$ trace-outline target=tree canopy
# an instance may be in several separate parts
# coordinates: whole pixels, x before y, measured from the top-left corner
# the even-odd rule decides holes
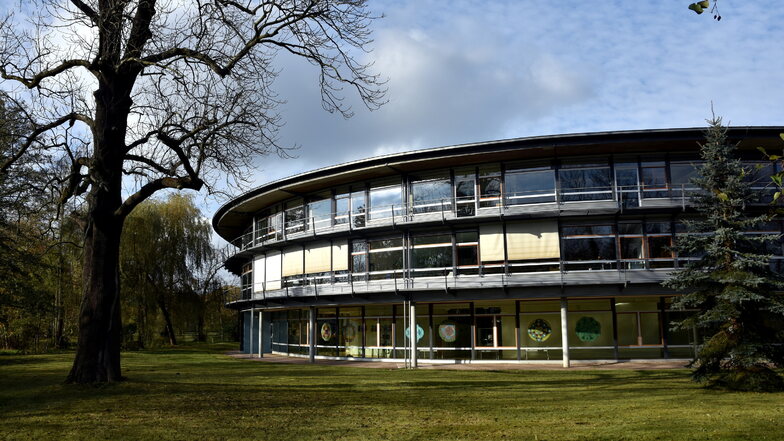
[[[120,237],[126,217],[142,202],[163,189],[216,190],[217,183],[242,183],[255,156],[279,150],[275,132],[282,122],[274,109],[280,100],[271,88],[279,71],[274,61],[281,50],[312,64],[318,72],[322,106],[328,111],[351,117],[352,110],[343,100],[344,86],[354,91],[371,110],[382,104],[385,92],[382,79],[374,73],[365,58],[370,42],[370,22],[375,18],[366,8],[366,0],[286,0],[239,2],[224,0],[201,0],[189,3],[148,0],[39,0],[21,3],[4,18],[0,27],[0,76],[30,129],[0,165],[0,174],[32,152],[43,152],[66,162],[65,172],[56,179],[60,203],[76,197],[84,198],[84,283],[78,349],[68,381],[80,383],[122,380],[119,349],[123,337],[119,281]]]

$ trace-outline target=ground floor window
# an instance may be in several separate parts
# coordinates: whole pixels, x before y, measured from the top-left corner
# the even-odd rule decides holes
[[[574,360],[597,360],[655,358],[691,358],[699,338],[694,329],[675,329],[672,324],[683,319],[690,312],[671,309],[673,297],[617,297],[568,299],[566,323],[562,323],[561,299],[507,299],[470,302],[416,303],[416,330],[409,329],[408,310],[402,304],[366,305],[315,308],[315,350],[317,355],[356,358],[402,358],[407,355],[408,338],[416,338],[419,359],[480,360],[560,360],[563,355],[563,328],[567,331],[570,358]],[[294,355],[309,354],[310,338],[310,309],[290,309],[271,312],[271,341],[273,351]]]

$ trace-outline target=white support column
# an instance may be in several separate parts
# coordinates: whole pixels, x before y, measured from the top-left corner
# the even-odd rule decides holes
[[[309,310],[309,322],[308,333],[309,355],[310,363],[315,363],[315,358],[316,352],[315,348],[316,336],[316,322],[315,317],[316,311],[315,307],[311,306]]]
[[[253,338],[254,340],[253,326],[255,322],[255,308],[251,308],[250,313],[249,333],[248,331],[249,338],[248,353],[250,358],[252,358],[254,354],[253,349]]]
[[[562,347],[563,363],[563,367],[567,368],[570,367],[569,347],[568,336],[568,305],[566,297],[562,297],[560,301],[561,319],[561,329]]]
[[[259,358],[263,357],[264,355],[264,319],[261,314],[265,313],[264,312],[263,310],[259,309]]]
[[[411,364],[411,368],[417,368],[417,334],[416,311],[416,304],[412,300],[409,304],[409,318],[410,324],[409,324]]]

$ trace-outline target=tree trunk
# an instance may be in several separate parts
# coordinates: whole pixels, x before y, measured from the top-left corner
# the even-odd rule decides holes
[[[114,210],[108,210],[105,204],[91,203],[94,207],[90,209],[84,249],[84,272],[83,276],[84,292],[80,313],[78,347],[72,370],[66,380],[70,383],[116,382],[122,380],[120,361],[120,350],[122,335],[122,328],[119,295],[119,247],[122,224],[114,218]]]
[[[163,314],[165,322],[165,327],[168,339],[171,345],[177,345],[176,336],[175,336],[170,314],[166,305],[163,295],[159,295],[157,301],[158,299],[158,304]]]
[[[132,102],[130,98],[131,83],[125,83],[115,76],[107,75],[108,82],[102,79],[95,94],[96,107],[93,131],[93,151],[90,170],[91,187],[87,197],[88,209],[86,217],[83,276],[83,294],[79,322],[79,338],[74,363],[66,381],[72,383],[118,382],[122,380],[120,361],[120,349],[122,341],[122,324],[120,306],[119,261],[120,242],[124,217],[118,214],[122,201],[122,178],[128,115]],[[108,53],[107,60],[118,57],[119,49],[112,47],[119,43],[111,40],[106,47],[102,39],[102,50]]]

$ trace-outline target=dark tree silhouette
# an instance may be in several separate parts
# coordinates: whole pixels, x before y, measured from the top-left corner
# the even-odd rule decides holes
[[[121,323],[118,268],[120,238],[125,218],[137,205],[162,189],[211,189],[219,179],[241,183],[253,156],[279,150],[275,133],[281,122],[274,110],[279,101],[270,86],[278,73],[273,63],[277,52],[284,51],[307,60],[318,69],[323,108],[349,117],[352,111],[342,100],[342,87],[350,86],[371,110],[383,103],[383,82],[361,61],[371,40],[369,26],[373,18],[363,0],[286,0],[264,1],[203,0],[181,3],[150,0],[43,0],[21,3],[3,21],[0,30],[0,72],[5,90],[26,109],[33,128],[0,167],[0,172],[31,151],[59,152],[70,161],[70,170],[62,180],[61,202],[77,196],[86,200],[83,290],[78,348],[68,381],[78,383],[121,381],[120,360]],[[88,142],[81,149],[53,139],[65,130],[79,131]]]

